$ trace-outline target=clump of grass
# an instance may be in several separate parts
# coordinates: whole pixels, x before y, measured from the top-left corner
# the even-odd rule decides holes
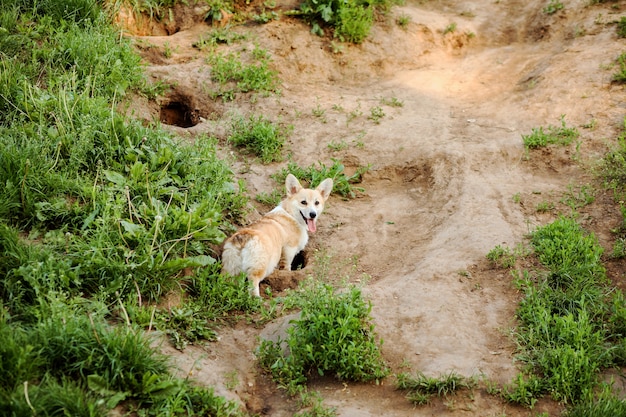
[[[339,292],[330,285],[309,279],[299,293],[296,305],[301,309],[300,317],[292,322],[293,326],[287,330],[287,340],[274,342],[267,340],[262,341],[258,353],[261,366],[278,382],[289,389],[293,393],[308,380],[308,373],[314,372],[320,375],[330,374],[341,380],[366,381],[382,379],[388,374],[388,370],[382,358],[380,350],[383,341],[376,342],[373,323],[371,324],[371,304],[363,300],[360,289],[353,286]],[[283,352],[283,342],[288,347],[289,355]]]
[[[286,176],[290,173],[312,185],[318,184],[326,178],[333,178],[333,193],[336,193],[346,198],[354,198],[358,192],[364,192],[363,188],[354,186],[354,184],[360,183],[363,175],[369,170],[369,166],[364,166],[358,167],[354,173],[349,176],[345,174],[345,168],[339,159],[332,159],[333,163],[330,167],[320,162],[316,165],[314,164],[304,169],[293,162],[289,162],[287,167],[271,176],[279,183],[284,183]]]
[[[242,147],[258,156],[264,164],[282,160],[282,149],[291,128],[282,126],[271,121],[262,116],[257,116],[251,115],[249,118],[239,117],[234,118],[231,125],[231,134],[227,140],[237,146]]]
[[[563,3],[559,0],[550,0],[548,5],[547,6],[543,8],[543,12],[546,14],[550,15],[564,9],[564,7]]]
[[[623,53],[617,57],[616,61],[618,68],[618,72],[614,73],[612,78],[613,82],[620,83],[625,83],[626,81],[626,53]]]
[[[551,125],[546,128],[546,130],[542,127],[532,129],[532,133],[528,135],[521,135],[526,149],[534,149],[552,144],[565,145],[569,145],[580,136],[579,130],[574,127],[566,127],[565,115],[561,115],[561,126],[559,127]]]
[[[340,1],[332,0],[305,0],[300,6],[299,14],[306,20],[312,24],[312,33],[323,34],[323,26],[329,26],[335,31],[333,36],[343,42],[361,43],[366,39],[370,31],[374,21],[374,16],[376,11],[385,12],[391,7],[392,2],[385,0],[379,1],[372,3],[359,0]]]
[[[424,405],[430,402],[431,397],[436,396],[440,397],[452,394],[458,390],[465,389],[472,389],[475,385],[475,381],[463,377],[451,371],[448,375],[443,375],[438,378],[434,377],[428,377],[421,373],[415,375],[411,375],[407,373],[401,373],[397,375],[396,389],[407,391],[407,397],[414,405]]]
[[[183,145],[163,131],[126,118],[115,110],[129,90],[153,94],[131,45],[113,27],[97,0],[34,2],[13,1],[1,3],[0,70],[0,220],[0,339],[0,409],[11,415],[104,415],[117,406],[125,413],[152,415],[238,415],[238,407],[206,390],[173,377],[165,358],[157,354],[133,315],[130,298],[152,302],[171,289],[178,287],[184,271],[202,271],[215,280],[215,247],[242,214],[248,201],[238,193],[231,170],[215,155],[216,139],[201,136],[195,145]],[[164,324],[165,331],[178,329],[183,338],[212,337],[201,329],[210,316],[208,310],[194,309],[200,303],[184,306]],[[193,298],[208,304],[228,291],[206,292],[198,281]],[[137,316],[149,317],[137,301]]]
[[[225,100],[232,100],[237,93],[259,92],[264,94],[268,94],[277,91],[279,86],[279,80],[276,71],[270,67],[271,61],[271,57],[267,51],[255,45],[248,58],[249,63],[244,63],[240,54],[234,53],[230,53],[226,55],[215,53],[208,58],[208,62],[211,66],[211,79],[219,85],[219,89],[212,93],[214,97],[221,97]]]
[[[622,38],[626,38],[626,17],[621,17],[619,21],[617,23],[617,31],[618,37]]]
[[[411,23],[412,19],[410,15],[403,13],[396,18],[396,24],[401,27],[404,31],[408,29],[408,25]]]
[[[539,397],[549,392],[556,401],[573,404],[579,404],[592,401],[599,384],[598,375],[601,369],[623,363],[624,327],[620,322],[626,313],[621,291],[610,288],[601,259],[603,251],[595,236],[586,232],[571,218],[561,217],[552,223],[537,229],[531,236],[531,242],[538,260],[548,270],[534,277],[526,270],[518,276],[517,283],[525,294],[516,313],[519,323],[516,333],[519,350],[519,359],[527,365],[514,383],[504,389],[503,396],[509,401],[532,407]]]

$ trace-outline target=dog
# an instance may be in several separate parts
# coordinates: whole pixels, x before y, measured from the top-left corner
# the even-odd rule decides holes
[[[332,190],[333,181],[330,177],[323,181],[314,189],[305,189],[294,175],[289,174],[285,181],[287,196],[279,205],[255,223],[238,231],[225,241],[222,254],[222,271],[230,275],[246,274],[252,285],[251,291],[255,297],[260,297],[259,284],[279,266],[283,269],[290,268],[294,257],[305,248],[309,238],[308,232],[315,233],[317,226],[317,221]]]

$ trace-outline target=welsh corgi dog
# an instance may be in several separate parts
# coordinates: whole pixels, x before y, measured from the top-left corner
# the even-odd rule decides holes
[[[308,233],[314,233],[317,228],[317,221],[332,190],[333,181],[330,177],[323,181],[314,189],[305,189],[294,175],[288,174],[285,183],[287,196],[279,205],[256,222],[238,231],[225,241],[222,254],[222,271],[231,275],[246,274],[252,285],[251,291],[255,296],[260,297],[259,284],[279,265],[281,269],[290,268],[294,257],[305,248],[309,238]]]

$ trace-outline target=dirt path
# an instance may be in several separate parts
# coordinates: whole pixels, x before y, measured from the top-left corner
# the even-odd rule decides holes
[[[294,161],[303,166],[340,157],[349,171],[371,163],[362,185],[367,192],[352,201],[332,197],[310,246],[326,252],[337,265],[357,265],[353,279],[370,276],[365,293],[372,300],[376,329],[384,341],[384,355],[396,373],[409,369],[434,376],[454,371],[466,376],[481,375],[492,382],[507,383],[516,375],[513,346],[506,334],[512,324],[518,296],[507,273],[489,269],[484,256],[498,244],[515,247],[536,224],[546,223],[554,215],[537,213],[535,204],[588,181],[587,164],[603,153],[623,122],[624,89],[610,84],[612,60],[624,51],[611,23],[626,13],[612,3],[590,6],[587,1],[568,2],[563,11],[551,16],[542,12],[545,1],[509,1],[477,0],[469,2],[440,1],[412,2],[393,10],[388,22],[378,25],[363,46],[343,45],[336,54],[326,40],[313,36],[301,22],[287,19],[235,30],[254,34],[252,39],[270,52],[284,84],[282,95],[251,102],[241,100],[226,107],[207,99],[210,72],[200,52],[190,46],[209,28],[200,24],[167,36],[141,37],[154,78],[177,82],[176,93],[200,111],[206,120],[189,129],[172,128],[182,135],[205,132],[221,136],[228,111],[254,112],[295,126],[288,149]],[[291,415],[297,408],[258,373],[253,353],[260,330],[243,325],[223,330],[220,341],[207,347],[190,347],[182,356],[171,352],[183,370],[229,397],[243,401],[251,411],[276,416]],[[427,407],[413,408],[393,386],[393,377],[376,386],[319,381],[312,383],[341,416],[529,415],[528,411],[506,405],[482,391],[441,401]],[[538,126],[559,125],[561,116],[583,133],[579,147],[546,150],[525,158],[521,135]],[[276,186],[269,178],[281,165],[265,166],[236,161],[252,195]],[[158,110],[154,105],[142,104],[134,109],[139,117],[156,118]],[[412,17],[406,31],[393,24],[394,15]],[[589,224],[602,223],[601,207],[587,216]],[[533,411],[557,413],[558,407],[546,402]],[[378,123],[368,117],[376,106],[384,112]],[[456,22],[456,31],[443,35],[443,29]],[[169,58],[161,56],[165,47],[174,51]],[[387,104],[394,99],[402,103],[401,108]],[[236,384],[226,383],[236,375]],[[580,127],[592,123],[593,130]]]

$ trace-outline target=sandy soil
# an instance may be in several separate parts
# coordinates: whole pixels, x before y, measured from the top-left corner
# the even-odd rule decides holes
[[[435,376],[454,371],[466,376],[480,375],[503,385],[517,374],[513,341],[508,337],[519,298],[508,272],[492,268],[484,256],[498,244],[515,248],[530,230],[570,210],[558,201],[567,191],[592,182],[591,169],[623,125],[625,89],[611,82],[613,60],[624,51],[624,39],[618,39],[613,23],[626,13],[624,2],[590,5],[588,0],[567,1],[564,10],[550,16],[542,12],[546,0],[464,1],[409,1],[379,22],[363,45],[339,45],[311,34],[304,23],[287,17],[261,25],[236,26],[233,30],[250,35],[246,41],[221,48],[236,50],[257,44],[269,51],[283,83],[282,94],[266,98],[243,96],[228,104],[208,98],[213,87],[205,53],[191,46],[212,28],[196,18],[203,10],[177,9],[176,21],[163,26],[127,21],[129,35],[136,39],[154,79],[176,84],[171,93],[157,102],[135,101],[130,109],[136,117],[174,122],[161,107],[182,102],[194,127],[169,127],[185,138],[205,132],[224,139],[230,115],[255,113],[295,126],[286,150],[302,167],[340,157],[349,171],[372,164],[361,185],[366,191],[356,199],[331,198],[307,253],[319,250],[330,256],[340,275],[352,269],[351,280],[368,279],[364,294],[372,301],[376,330],[384,342],[383,354],[394,372],[419,371]],[[267,336],[274,327],[262,329],[242,323],[233,328],[223,328],[219,342],[187,348],[182,354],[165,345],[182,372],[240,402],[252,413],[275,416],[290,416],[299,408],[258,371],[254,354],[259,335]],[[381,386],[321,380],[311,384],[341,416],[520,416],[543,412],[558,415],[561,407],[544,400],[531,412],[504,403],[480,389],[414,408],[393,386],[395,381],[391,376]],[[561,115],[582,133],[580,144],[525,153],[521,135],[538,126],[559,125]],[[224,143],[224,156],[232,159],[251,196],[278,187],[269,176],[284,165],[262,165],[230,150]],[[610,248],[610,229],[617,225],[620,217],[609,196],[598,193],[595,203],[582,209],[581,221]],[[554,201],[556,209],[540,214],[535,208],[541,201]],[[386,113],[378,123],[367,118],[377,105]],[[613,280],[623,280],[623,265],[610,265]],[[405,31],[393,22],[401,14],[412,18]],[[381,103],[394,98],[403,103],[399,108]],[[287,9],[295,5],[280,1],[276,9]],[[455,32],[443,34],[449,24],[456,23]]]

